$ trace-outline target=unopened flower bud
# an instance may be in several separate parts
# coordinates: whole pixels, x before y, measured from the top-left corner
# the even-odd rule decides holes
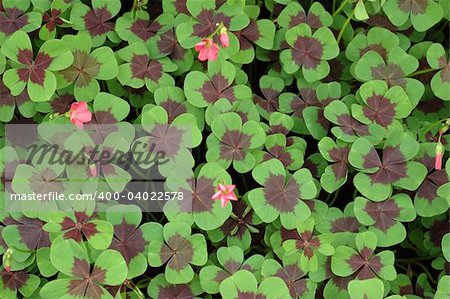
[[[437,170],[443,169],[442,168],[442,161],[444,152],[444,148],[441,142],[438,142],[436,146],[435,153],[435,164],[434,168]]]

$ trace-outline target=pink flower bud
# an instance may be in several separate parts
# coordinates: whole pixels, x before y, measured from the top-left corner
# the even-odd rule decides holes
[[[222,47],[227,48],[225,47],[229,47],[229,37],[227,32],[225,31],[226,32],[221,32],[220,35],[219,40],[220,38],[220,42],[222,46]]]
[[[90,164],[89,166],[89,170],[92,177],[97,177],[98,175],[97,168],[95,164]]]
[[[442,162],[444,150],[444,148],[441,142],[438,142],[436,146],[435,153],[435,163],[434,167],[437,171],[438,170],[442,169]]]

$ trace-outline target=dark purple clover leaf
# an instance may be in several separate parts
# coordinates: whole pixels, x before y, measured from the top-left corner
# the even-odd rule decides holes
[[[113,42],[119,42],[120,40],[115,31],[114,32],[115,23],[111,21],[119,12],[121,8],[121,0],[93,0],[91,7],[81,3],[75,3],[71,10],[70,21],[74,24],[72,25],[75,30],[88,32],[92,39],[92,47],[98,47],[105,43],[107,37]]]
[[[40,218],[30,218],[19,212],[13,212],[10,217],[6,217],[2,222],[6,225],[1,231],[4,243],[9,248],[13,248],[13,256],[16,261],[20,263],[24,262],[40,248],[49,247],[51,244],[48,232],[43,230],[43,225],[46,223]]]
[[[241,118],[237,113],[231,112],[220,115],[211,124],[212,133],[207,140],[208,150],[206,154],[206,158],[208,162],[216,162],[226,170],[232,163],[234,169],[240,173],[246,173],[255,167],[255,158],[252,154],[252,150],[257,148],[264,144],[266,136],[262,127],[257,123],[251,120],[243,123]]]
[[[286,284],[288,286],[291,298],[313,298],[316,293],[317,284],[309,279],[306,274],[308,274],[300,268],[300,261],[297,255],[285,255],[282,260],[282,265],[275,260],[271,259],[266,259],[262,265],[261,273],[264,278],[275,277],[281,278]]]
[[[7,271],[3,269],[0,272],[0,296],[3,298],[12,298],[10,299],[18,298],[19,293],[24,297],[32,297],[34,293],[38,288],[40,284],[40,279],[37,275],[31,274],[24,270],[18,271]]]
[[[389,247],[400,243],[405,239],[407,234],[404,225],[400,222],[412,222],[416,217],[416,212],[410,197],[407,194],[399,193],[384,201],[378,202],[374,202],[362,197],[356,197],[354,203],[354,209],[356,217],[361,224],[368,226],[368,230],[373,232],[377,235],[379,247]]]
[[[186,76],[184,84],[184,89],[187,100],[194,106],[202,108],[214,103],[223,97],[232,103],[239,100],[251,99],[252,95],[251,89],[247,86],[239,84],[236,84],[236,68],[232,63],[225,61],[208,62],[208,74],[198,71],[191,71]]]
[[[331,102],[340,99],[341,95],[341,84],[337,82],[332,82],[328,83],[323,83],[318,85],[316,89],[317,101],[316,105],[311,105],[303,109],[302,114],[307,128],[311,135],[316,139],[320,139],[326,136],[329,129],[330,124],[328,120],[324,117],[324,108]]]
[[[259,83],[259,87],[261,91],[262,96],[256,95],[253,96],[253,100],[255,103],[257,108],[260,115],[266,119],[269,119],[270,115],[274,112],[279,111],[279,96],[283,90],[285,85],[283,80],[281,78],[264,75],[260,78]]]
[[[58,279],[53,280],[45,284],[40,291],[41,298],[60,298],[64,297],[72,299],[77,298],[111,298],[111,296],[105,288],[106,285],[111,286],[119,285],[124,282],[127,276],[127,266],[125,261],[119,252],[110,249],[102,251],[96,258],[92,268],[86,249],[73,240],[60,240],[53,243],[51,248],[50,259],[52,263],[63,275]]]
[[[100,127],[89,126],[93,131],[91,137],[87,132],[79,131],[68,137],[65,143],[65,148],[74,153],[84,153],[84,156],[78,156],[76,162],[68,164],[66,168],[67,175],[70,181],[77,182],[81,188],[85,193],[94,193],[99,187],[110,189],[116,192],[122,192],[127,184],[132,178],[128,171],[124,169],[122,164],[119,164],[117,160],[113,158],[115,153],[126,153],[130,150],[131,139],[124,137],[125,132],[108,132],[103,141],[98,134],[103,134]],[[104,126],[106,131],[115,129],[111,126]],[[134,131],[131,131],[129,137],[133,137]],[[95,173],[90,169],[95,166]],[[123,126],[116,126],[119,130]]]
[[[246,64],[250,63],[254,60],[255,56],[255,50],[253,44],[258,46],[263,49],[270,50],[272,49],[274,42],[275,30],[276,32],[275,24],[271,20],[267,19],[258,19],[260,20],[251,19],[249,24],[245,28],[233,33],[237,38],[239,42],[239,52],[230,58],[234,62],[240,64]]]
[[[41,1],[39,4],[32,0],[35,10],[42,12],[42,25],[39,31],[39,38],[43,40],[47,40],[54,39],[57,34],[57,27],[66,27],[70,26],[66,20],[70,19],[70,14],[71,0],[56,0],[52,1]]]
[[[221,241],[226,237],[227,246],[237,246],[246,251],[250,247],[252,240],[251,233],[258,233],[259,231],[255,226],[262,223],[261,219],[257,216],[248,203],[246,197],[242,200],[240,200],[232,205],[233,207],[231,216],[218,228],[214,230],[207,231],[208,237],[213,243],[217,243]]]
[[[38,194],[43,197],[51,192],[63,193],[68,191],[67,179],[64,174],[65,164],[50,162],[52,160],[58,161],[59,157],[58,155],[53,156],[49,151],[44,155],[34,154],[31,162],[25,161],[21,163],[28,163],[15,165],[14,174],[11,184],[12,190],[16,193],[23,195],[29,196],[33,194]],[[56,202],[47,200],[48,201],[25,201],[21,202],[21,210],[29,217],[38,217],[38,215],[44,214],[51,210],[56,209]],[[75,192],[78,190],[72,190]]]
[[[349,246],[354,243],[355,239],[357,233],[363,230],[363,226],[359,222],[356,216],[355,216],[353,203],[349,203],[345,208],[343,212],[339,208],[332,207],[328,210],[325,218],[316,227],[317,231],[321,233],[331,233],[335,235],[335,238],[332,245],[344,245]],[[319,268],[320,266],[320,260],[319,262]]]
[[[198,296],[204,292],[200,283],[199,279],[197,275],[195,275],[193,280],[187,284],[170,284],[166,279],[164,274],[158,274],[156,277],[152,278],[147,288],[147,292],[150,298],[157,299],[170,299],[179,297],[184,298],[198,298]],[[176,1],[177,3],[182,1]]]
[[[420,32],[426,31],[439,22],[443,16],[443,9],[439,4],[431,0],[418,0],[414,1],[402,0],[387,0],[385,4],[382,7],[386,15],[395,26],[402,26],[410,19],[411,22],[414,29]]]
[[[42,15],[36,11],[26,12],[30,6],[30,1],[28,0],[19,1],[9,0],[2,0],[0,7],[0,46],[4,43],[7,38],[17,31],[21,31],[26,33],[31,32],[37,29],[41,26],[42,19]]]
[[[244,12],[243,7],[237,3],[231,4],[226,3],[222,4],[217,3],[213,0],[198,1],[194,0],[186,0],[186,6],[192,17],[189,21],[187,20],[179,24],[176,29],[177,38],[181,46],[186,49],[192,48],[202,39],[207,37],[214,32],[221,22],[228,30],[232,32],[241,30],[248,26],[250,21],[248,16]],[[220,52],[224,52],[226,57],[232,56],[239,51],[239,42],[237,37],[233,34],[229,34],[230,44],[229,48],[221,48]],[[213,38],[218,44],[218,35]]]
[[[130,123],[123,121],[129,114],[130,110],[130,106],[127,101],[111,94],[104,92],[99,92],[96,96],[93,102],[93,113],[91,122],[87,123],[87,125],[91,125],[92,133],[90,133],[91,138],[97,143],[103,142],[108,134],[114,132],[121,132],[121,134],[129,143],[134,138],[130,131]]]
[[[181,88],[177,87],[161,87],[156,90],[154,94],[154,98],[156,106],[161,106],[166,111],[168,118],[167,124],[171,124],[176,121],[174,120],[181,115],[188,113],[195,117],[197,126],[199,130],[203,131],[204,127],[204,120],[205,116],[203,110],[199,108],[194,106],[186,101],[185,97],[184,92]],[[142,113],[147,109],[144,106]]]
[[[373,80],[362,85],[358,91],[359,96],[361,99],[360,104],[352,104],[351,108],[353,117],[364,124],[376,124],[390,131],[401,128],[400,121],[410,115],[413,106],[408,95],[402,87],[396,86],[389,88],[387,84],[380,80]]]
[[[266,243],[270,245],[275,253],[279,259],[282,259],[285,254],[286,250],[282,246],[285,241],[291,239],[297,240],[301,240],[299,233],[296,229],[287,229],[283,227],[281,221],[277,220],[272,222],[269,227],[272,231],[268,231],[266,238]],[[328,207],[326,203],[322,201],[318,200],[308,200],[304,202],[306,203],[311,212],[311,217],[317,219],[317,223],[321,223],[324,219],[327,213]]]
[[[79,101],[92,101],[100,91],[100,83],[96,80],[110,80],[115,78],[118,74],[118,65],[114,53],[111,48],[105,46],[96,49],[91,52],[91,37],[86,32],[82,32],[77,35],[64,35],[62,39],[69,47],[73,55],[74,59],[73,63],[67,68],[60,70],[57,74],[58,88],[66,87],[74,82],[74,92],[75,98]]]
[[[345,50],[345,55],[347,59],[354,63],[358,62],[362,57],[366,53],[371,50],[377,52],[383,59],[387,59],[389,52],[394,48],[399,46],[400,42],[399,38],[396,34],[389,30],[381,27],[374,27],[369,30],[356,35],[349,43]]]
[[[125,61],[125,63],[120,65],[119,68],[118,80],[123,85],[129,86],[133,88],[141,88],[145,85],[149,91],[154,92],[158,87],[174,86],[174,79],[168,74],[165,72],[172,72],[176,70],[177,66],[171,62],[169,58],[165,57],[156,59],[150,56],[147,48],[143,42],[136,42],[120,50],[118,54],[121,59]]]
[[[274,112],[270,115],[269,120],[269,124],[263,123],[265,122],[260,122],[261,126],[263,126],[265,131],[267,135],[275,134],[279,134],[288,135],[294,126],[294,121],[292,117],[288,115],[278,112]]]
[[[304,168],[308,169],[311,173],[314,178],[320,179],[321,175],[323,174],[325,170],[328,165],[328,162],[324,159],[320,153],[314,153],[306,158],[304,164]]]
[[[427,276],[424,272],[418,276],[417,281],[415,285],[413,285],[410,279],[407,275],[403,274],[398,274],[396,279],[390,283],[390,289],[392,293],[397,295],[404,296],[412,296],[414,295],[421,298],[428,298],[428,297],[424,295],[427,293],[432,294],[432,288],[427,280]],[[429,298],[433,297],[431,295]]]
[[[202,135],[200,130],[197,126],[197,122],[194,115],[187,113],[183,113],[170,121],[168,113],[163,107],[159,106],[151,107],[148,105],[144,107],[141,117],[142,128],[146,131],[143,137],[138,138],[132,145],[133,153],[136,161],[139,161],[139,168],[148,169],[156,164],[160,173],[165,176],[172,172],[180,165],[194,167],[194,161],[190,149],[199,145],[202,140]],[[148,153],[148,157],[143,161],[141,153]],[[160,164],[157,160],[162,160],[166,162]],[[163,158],[160,153],[164,153]]]
[[[245,298],[262,299],[281,299],[290,297],[289,289],[283,280],[278,277],[270,277],[263,280],[259,286],[255,276],[250,272],[246,270],[241,270],[223,281],[220,287],[220,293],[222,298],[239,299]]]
[[[348,283],[354,279],[356,275],[352,275],[347,277],[341,277],[334,274],[331,270],[331,256],[318,255],[318,259],[319,265],[318,271],[308,273],[311,280],[317,283],[322,282],[326,283],[323,289],[323,296],[329,298],[334,298],[332,297],[341,298],[349,298],[348,291],[347,292]],[[354,237],[350,244],[355,244],[355,237]],[[336,239],[335,241],[340,241]],[[319,290],[316,291],[319,292]]]
[[[393,252],[388,250],[375,253],[378,242],[377,236],[372,232],[364,232],[358,234],[356,238],[356,245],[357,251],[351,247],[343,246],[337,247],[331,259],[331,269],[334,274],[341,277],[347,277],[352,275],[356,275],[356,279],[363,280],[374,278],[380,278],[384,280],[391,281],[395,279],[397,275],[394,265],[394,256]]]
[[[286,136],[282,134],[278,133],[267,136],[265,144],[265,150],[258,150],[252,153],[256,159],[256,163],[257,165],[265,161],[273,159],[277,159],[282,162],[284,167],[289,170],[294,171],[300,169],[303,164],[304,160],[304,153],[306,149],[306,141],[300,138],[297,142],[290,146],[287,146]]]
[[[199,275],[201,286],[208,294],[215,294],[219,293],[221,284],[224,280],[240,270],[246,270],[255,274],[258,280],[260,280],[258,273],[261,269],[264,259],[263,255],[253,255],[244,261],[244,254],[241,248],[234,246],[229,247],[222,247],[217,250],[217,257],[218,263],[206,266],[201,269]]]
[[[175,192],[182,192],[184,195],[184,200],[167,202],[164,206],[164,212],[167,218],[171,221],[182,221],[191,224],[195,223],[200,228],[207,231],[215,229],[221,226],[229,218],[232,208],[230,203],[222,209],[219,201],[212,200],[211,198],[217,190],[217,185],[221,180],[226,184],[230,184],[231,180],[230,176],[221,166],[216,163],[206,163],[197,169],[194,174],[191,166],[187,165],[183,167],[176,167],[173,172],[168,175],[166,183],[168,190]]]
[[[112,224],[103,220],[99,220],[93,212],[93,207],[88,209],[73,209],[66,212],[59,211],[54,213],[49,217],[48,222],[44,227],[44,230],[50,232],[59,238],[59,240],[73,240],[79,243],[86,240],[93,249],[104,250],[110,246],[114,230]]]
[[[365,124],[355,119],[350,113],[348,105],[357,101],[353,95],[348,95],[341,101],[336,100],[330,103],[326,106],[323,113],[326,119],[335,125],[330,129],[335,137],[345,142],[352,143],[358,139],[358,137],[364,137],[372,143],[377,144],[382,140],[386,133],[385,129],[381,126],[375,123]]]
[[[353,71],[354,77],[360,81],[365,82],[373,80],[383,80],[390,87],[395,86],[399,86],[403,88],[409,96],[411,103],[411,107],[414,108],[419,102],[425,90],[423,83],[416,79],[408,78],[419,66],[419,62],[414,56],[407,53],[400,47],[392,47],[384,58],[377,50],[370,50],[367,52],[357,61]]]
[[[288,174],[281,161],[274,159],[259,164],[252,172],[252,176],[258,183],[264,187],[251,190],[248,195],[249,201],[258,216],[266,223],[270,223],[280,217],[281,222],[285,228],[292,229],[296,227],[296,222],[300,220],[305,221],[310,215],[310,210],[303,200],[313,199],[317,194],[317,189],[312,179],[311,173],[306,169],[298,169],[292,176]]]
[[[439,70],[433,77],[431,81],[431,88],[434,94],[439,98],[445,101],[450,101],[450,97],[448,93],[450,86],[450,64],[448,51],[446,52],[444,48],[441,44],[436,43],[431,45],[427,52],[426,56],[428,64],[434,69]]]
[[[3,83],[10,89],[13,96],[18,96],[26,87],[31,100],[37,102],[48,101],[55,92],[57,85],[56,79],[53,72],[64,69],[72,64],[74,58],[69,49],[63,41],[54,39],[47,41],[40,47],[36,57],[34,59],[33,51],[30,39],[28,35],[22,31],[16,31],[2,46],[2,51],[5,56],[15,62],[15,68],[7,70],[3,75]]]
[[[298,239],[290,239],[283,242],[283,247],[286,251],[284,257],[291,255],[296,256],[300,267],[304,272],[313,272],[318,270],[318,262],[317,255],[319,254],[327,256],[331,256],[334,252],[334,248],[331,243],[334,238],[333,234],[328,233],[317,235],[314,232],[315,221],[314,217],[310,217],[304,221],[297,221],[297,225],[296,227],[299,237]]]
[[[319,142],[318,146],[320,152],[325,159],[332,164],[327,167],[321,177],[321,184],[323,189],[330,193],[334,192],[338,189],[345,183],[347,179],[348,167],[348,156],[350,149],[350,145],[343,142],[336,142],[328,137],[323,137]]]
[[[432,123],[438,120],[446,117],[448,113],[447,112],[450,108],[450,101],[444,101],[434,96],[429,94],[426,98],[424,97],[413,111],[410,116],[416,117],[421,120],[423,120]],[[437,139],[430,138],[433,133],[430,131],[425,133],[425,135],[429,141],[434,140],[436,141]]]
[[[381,155],[380,156],[371,143],[364,138],[360,138],[352,145],[349,156],[349,161],[352,166],[356,168],[359,172],[354,178],[353,182],[358,191],[366,197],[374,201],[382,201],[391,196],[393,187],[413,191],[417,189],[423,181],[427,173],[426,167],[421,163],[409,160],[415,157],[419,150],[419,145],[416,140],[406,133],[395,131],[386,139]]]
[[[56,91],[48,102],[41,102],[37,103],[35,109],[40,112],[45,113],[54,113],[63,114],[70,110],[72,102],[75,102],[75,98],[73,94],[73,88],[69,87],[59,89]]]
[[[151,38],[158,34],[160,31],[164,32],[168,30],[172,26],[174,21],[174,17],[170,14],[160,14],[156,19],[152,20],[149,15],[146,11],[141,10],[137,12],[137,13],[134,19],[131,12],[125,14],[117,19],[116,24],[115,30],[121,39],[130,43],[139,42],[147,42]]]
[[[148,260],[151,267],[158,267],[166,264],[165,271],[165,275],[168,282],[176,284],[182,284],[191,282],[194,278],[194,271],[191,265],[202,266],[207,262],[208,256],[205,238],[202,234],[197,234],[191,235],[191,229],[190,225],[184,222],[169,222],[164,226],[163,231],[164,241],[156,240],[152,240],[149,246]]]
[[[176,36],[175,29],[177,24],[183,21],[181,18],[177,18],[173,24],[172,22],[172,28],[151,37],[146,44],[151,56],[156,58],[168,56],[172,62],[176,64],[178,68],[175,73],[176,75],[183,74],[190,70],[194,62],[194,55],[192,49],[184,49],[179,43]]]
[[[290,113],[294,121],[294,126],[292,130],[293,132],[303,134],[310,134],[306,126],[305,121],[303,116],[303,112],[306,107],[319,107],[320,103],[318,99],[316,93],[316,89],[319,83],[308,83],[303,79],[299,78],[297,81],[297,86],[299,90],[299,94],[295,94],[290,92],[286,92],[279,95],[279,111],[285,113]],[[323,118],[323,122],[327,122],[327,120]]]
[[[423,241],[421,245],[423,250],[432,254],[441,254],[442,248],[442,243],[443,239],[446,234],[450,233],[450,229],[448,225],[449,220],[448,213],[444,213],[433,217],[423,217],[422,221],[424,228],[424,234],[422,235]],[[440,268],[438,259],[436,259],[437,262],[434,267],[442,269],[444,268],[444,263],[441,263]],[[444,259],[441,260],[444,261]]]
[[[444,213],[449,209],[448,193],[443,192],[446,184],[448,185],[450,176],[445,169],[435,170],[434,166],[435,158],[435,153],[436,143],[425,143],[420,145],[420,149],[416,159],[418,161],[426,166],[428,171],[426,176],[423,182],[416,192],[414,199],[414,204],[418,215],[424,217],[430,217]],[[440,186],[444,186],[439,192]]]
[[[141,275],[147,270],[147,249],[150,241],[156,240],[163,241],[162,228],[160,224],[152,222],[148,222],[141,225],[142,215],[141,209],[134,205],[117,205],[107,209],[106,220],[114,226],[114,233],[111,244],[109,248],[120,252],[128,267],[128,273],[127,278],[130,279]]]
[[[21,115],[27,118],[33,117],[36,113],[36,104],[31,101],[26,90],[22,91],[19,95],[15,96],[12,95],[10,89],[3,83],[3,78],[0,74],[0,121],[5,122],[10,122],[14,115],[15,108],[17,107]]]
[[[329,73],[330,67],[327,61],[336,57],[339,53],[339,48],[332,31],[325,27],[318,28],[313,34],[310,27],[305,24],[300,24],[286,31],[286,41],[290,47],[280,53],[280,58],[283,68],[288,74],[292,74],[301,69],[304,77],[306,81],[311,82],[317,81],[326,77]]]
[[[319,2],[313,2],[309,9],[307,14],[304,9],[299,2],[291,2],[283,9],[278,17],[278,24],[282,27],[287,28],[291,28],[296,26],[300,24],[305,24],[309,25],[313,29],[317,29],[323,27],[328,27],[332,25],[333,19],[332,17],[324,8]]]
[[[151,107],[150,105],[146,105],[142,110],[141,118],[141,122],[145,130],[152,134],[159,130],[167,129],[167,131],[176,130],[181,133],[179,137],[173,140],[175,146],[180,146],[190,148],[195,148],[202,142],[202,134],[198,126],[198,121],[195,116],[195,114],[188,113],[187,108],[188,106],[192,111],[199,112],[199,108],[191,106],[187,101],[175,102],[169,98],[170,101],[161,105]],[[165,88],[159,88],[154,95],[159,96],[159,91],[164,93],[163,89],[169,90],[169,92],[175,91],[177,87],[169,87]],[[184,96],[181,92],[182,98],[184,100]],[[187,141],[182,141],[186,139],[190,139]],[[161,128],[165,126],[167,128]],[[188,130],[190,132],[184,132]]]

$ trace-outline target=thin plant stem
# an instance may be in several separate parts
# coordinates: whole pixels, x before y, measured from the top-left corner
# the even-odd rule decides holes
[[[334,14],[336,6],[336,0],[333,0],[332,5],[332,10],[333,14]]]
[[[338,45],[340,41],[346,28],[350,22],[354,14],[354,9],[347,18],[342,27],[338,35],[337,40]]]
[[[418,266],[425,272],[428,277],[428,278],[433,284],[437,284],[437,282],[433,277],[429,271],[424,265],[419,262],[415,261],[411,261],[411,264],[417,265]]]
[[[430,72],[437,71],[436,69],[430,68],[428,69],[420,70],[413,73],[407,76],[408,77],[412,77],[417,76],[423,74],[429,73]]]
[[[439,120],[430,125],[424,132],[422,136],[422,138],[425,138],[427,132],[428,132],[436,126],[440,124],[445,121],[447,121],[447,119],[443,119]]]
[[[338,8],[332,15],[333,17],[337,15],[345,6],[349,1],[350,0],[344,0]]]
[[[420,257],[408,258],[400,259],[396,259],[397,262],[403,262],[420,261],[433,259],[440,256],[441,255],[431,255],[433,256]]]
[[[333,197],[333,198],[329,204],[329,206],[332,206],[336,200],[339,194],[340,189],[338,189],[335,193]]]

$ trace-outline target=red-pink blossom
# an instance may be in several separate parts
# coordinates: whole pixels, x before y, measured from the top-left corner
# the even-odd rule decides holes
[[[216,43],[211,39],[213,38],[205,38],[200,42],[195,45],[195,49],[198,53],[199,51],[198,59],[201,61],[207,61],[205,60],[215,61],[217,58],[219,50],[219,48]]]
[[[84,122],[85,123],[90,122],[92,118],[92,114],[89,110],[86,102],[76,102],[72,103],[71,108],[69,112],[69,117],[71,122],[76,125],[79,129],[83,129]]]
[[[226,206],[229,201],[236,201],[238,200],[234,192],[235,186],[236,185],[228,185],[220,184],[219,182],[217,192],[212,196],[212,200],[220,200],[222,208]]]

